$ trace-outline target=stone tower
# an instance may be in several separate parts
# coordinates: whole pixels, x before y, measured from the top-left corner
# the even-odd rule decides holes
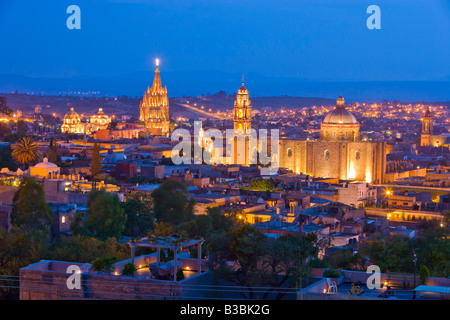
[[[140,104],[140,121],[144,122],[149,131],[149,133],[154,135],[169,136],[169,102],[167,94],[167,87],[162,87],[159,68],[159,59],[156,59],[156,67],[154,79],[152,87],[147,89]]]
[[[433,133],[433,117],[431,113],[429,107],[421,119],[422,123],[421,142],[421,146],[429,146],[430,144],[430,138]]]
[[[244,81],[242,81],[242,86],[238,91],[234,105],[234,130],[236,131],[239,129],[243,130],[244,133],[249,133],[251,128],[251,102],[249,98],[249,94],[247,90],[244,85]]]
[[[251,118],[251,103],[248,91],[244,85],[244,81],[242,78],[242,86],[238,91],[234,105],[234,137],[232,142],[233,150],[232,159],[234,164],[240,164],[246,166],[250,165],[250,144]]]

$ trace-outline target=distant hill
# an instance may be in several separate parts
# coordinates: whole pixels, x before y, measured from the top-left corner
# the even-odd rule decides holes
[[[122,115],[130,115],[134,117],[139,117],[139,103],[142,97],[130,97],[126,96],[112,97],[85,97],[65,95],[36,95],[26,94],[4,93],[0,93],[0,95],[6,98],[7,105],[14,110],[19,109],[25,113],[33,113],[36,106],[41,106],[43,114],[50,114],[55,113],[61,118],[68,110],[68,102],[80,114],[90,115],[97,112],[98,108],[102,108],[105,113],[109,115],[115,115],[118,119]],[[190,111],[180,105],[189,102],[191,106],[197,105],[198,108],[204,105],[205,111],[216,112],[230,112],[233,107],[235,99],[235,94],[226,94],[223,90],[215,94],[195,97],[176,97],[169,98],[170,113],[172,117],[183,117],[193,119],[198,118],[200,114]],[[269,107],[274,110],[284,108],[284,109],[310,107],[311,106],[332,106],[336,104],[336,99],[308,97],[281,96],[255,97],[251,96],[252,106],[253,110],[260,110]],[[435,104],[450,107],[450,102],[436,102]]]
[[[405,102],[417,102],[450,101],[450,81],[445,80],[441,81],[365,82],[350,81],[340,82],[312,81],[299,78],[269,78],[256,73],[245,73],[245,83],[251,98],[260,97],[318,97],[335,100],[339,96],[343,96],[347,102],[370,102],[388,100],[397,100]],[[68,94],[75,95],[79,92],[99,92],[96,96],[107,96],[111,97],[124,95],[137,98],[142,96],[148,85],[152,84],[154,73],[149,71],[106,77],[38,78],[7,74],[0,74],[0,92],[10,93],[14,92],[53,95]],[[179,72],[166,71],[162,68],[161,75],[163,85],[167,85],[169,97],[196,96],[212,94],[221,90],[229,94],[235,93],[240,86],[242,74],[227,73],[213,71]]]
[[[139,103],[141,98],[130,98],[126,96],[116,97],[85,97],[61,95],[40,95],[22,94],[0,93],[0,96],[6,97],[7,105],[15,110],[19,109],[26,113],[32,113],[37,105],[41,106],[43,113],[48,114],[55,113],[62,117],[68,110],[68,102],[80,114],[84,114],[88,115],[96,112],[99,108],[103,108],[104,112],[110,115],[114,114],[118,116],[124,114],[139,117]],[[255,109],[261,109],[266,107],[279,108],[290,108],[307,107],[315,105],[335,105],[335,99],[295,97],[284,97],[256,97],[252,98],[252,107]],[[207,109],[212,109],[214,112],[219,110],[223,112],[232,109],[234,103],[235,95],[228,95],[214,95],[206,97],[196,97],[191,99],[191,104],[197,102],[199,107],[204,104]],[[170,111],[173,116],[177,116],[181,115],[190,117],[196,115],[189,112],[184,108],[178,105],[180,98],[169,98]]]

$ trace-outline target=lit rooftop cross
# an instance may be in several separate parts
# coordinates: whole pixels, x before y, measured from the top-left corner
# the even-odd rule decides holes
[[[155,62],[155,63],[158,68],[160,60],[157,58],[156,57]]]

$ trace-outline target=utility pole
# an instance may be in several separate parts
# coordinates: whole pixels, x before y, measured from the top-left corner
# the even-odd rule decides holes
[[[416,287],[416,270],[417,258],[416,249],[413,249],[413,254],[414,270],[414,276],[413,283],[414,281],[413,290],[413,300],[417,299],[416,298],[416,293],[415,289]]]

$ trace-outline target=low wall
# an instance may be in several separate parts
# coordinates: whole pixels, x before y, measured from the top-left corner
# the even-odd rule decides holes
[[[125,300],[150,300],[173,299],[180,299],[182,284],[178,282],[126,277],[101,275],[85,273],[81,274],[81,288],[69,290],[67,286],[67,281],[69,274],[62,272],[45,271],[29,269],[20,269],[20,300],[49,300],[82,299],[102,299]]]
[[[297,299],[302,300],[365,300],[380,299],[377,297],[337,294],[327,294],[323,292],[328,288],[328,286],[326,278],[323,279],[299,291],[297,295]],[[414,285],[414,274],[384,273],[380,273],[380,280],[382,284],[387,281],[390,286],[404,288],[413,289]],[[343,275],[340,280],[338,285],[344,283],[366,284],[368,278],[372,274],[364,272],[358,271],[339,270]],[[450,287],[450,279],[444,278],[430,277],[427,281],[427,286],[433,286]],[[420,280],[417,274],[416,277],[416,287],[420,285]],[[336,279],[331,279],[332,281],[336,281]]]
[[[392,286],[403,286],[407,288],[413,288],[414,284],[414,274],[387,273],[381,273],[380,276],[382,284],[386,281]],[[367,278],[371,275],[365,272],[357,271],[339,270],[344,274],[344,282],[351,283],[367,283]],[[432,286],[450,286],[450,280],[446,278],[429,277],[426,284]],[[420,279],[418,274],[416,274],[416,280],[415,282],[416,286],[420,285]]]
[[[137,268],[139,268],[139,266],[148,266],[149,264],[157,261],[157,252],[153,253],[152,254],[139,256],[134,258],[134,263]],[[131,258],[129,259],[120,261],[113,265],[113,271],[118,273],[121,274],[123,269],[126,264],[132,262]]]

